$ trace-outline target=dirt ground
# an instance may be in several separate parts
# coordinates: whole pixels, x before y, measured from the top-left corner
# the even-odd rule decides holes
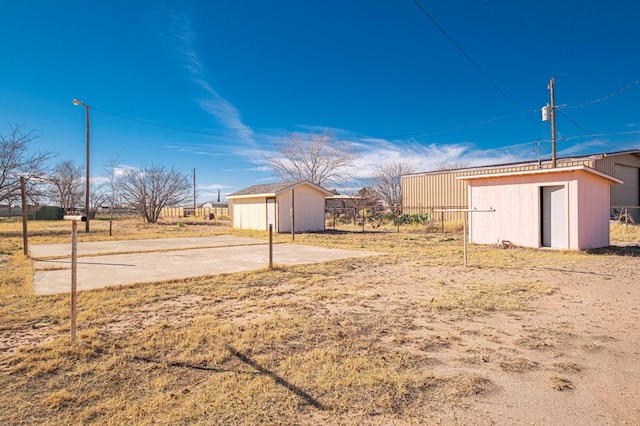
[[[492,271],[462,270],[454,276],[445,269],[434,268],[429,272],[437,275],[434,279],[484,282],[505,280],[539,281],[558,289],[552,295],[539,298],[532,310],[508,314],[495,314],[470,321],[442,318],[435,327],[443,333],[458,331],[459,339],[438,354],[442,369],[469,368],[492,383],[490,390],[473,398],[469,410],[452,415],[453,419],[469,424],[640,424],[640,287],[637,275],[640,270],[639,258],[593,258],[588,264],[571,265],[559,264],[554,268]],[[412,292],[420,292],[416,285]]]
[[[530,269],[500,269],[492,270],[458,267],[398,265],[384,265],[368,270],[356,269],[334,285],[338,288],[346,283],[367,283],[368,293],[378,296],[358,308],[343,306],[324,307],[329,310],[356,309],[376,312],[382,316],[391,314],[398,309],[405,309],[411,324],[404,340],[395,336],[388,341],[389,346],[400,351],[415,351],[415,342],[421,342],[420,350],[428,349],[432,352],[434,373],[475,373],[488,380],[478,394],[468,399],[466,409],[444,407],[433,423],[481,425],[558,425],[562,424],[603,425],[640,424],[640,258],[623,256],[594,257],[587,262],[559,262],[551,267],[534,267]],[[509,313],[498,312],[468,317],[420,309],[433,295],[425,282],[438,282],[446,284],[515,282],[541,282],[555,289],[552,294],[538,298],[529,310]]]
[[[352,270],[323,284],[323,293],[340,292],[341,297],[317,298],[317,289],[308,286],[293,293],[285,281],[271,289],[272,294],[312,306],[319,315],[366,315],[400,319],[381,338],[391,353],[429,353],[434,374],[476,374],[483,379],[483,384],[473,396],[466,396],[463,404],[442,404],[440,412],[430,414],[423,422],[430,424],[506,425],[533,424],[594,424],[603,425],[640,424],[640,259],[637,255],[592,255],[579,260],[569,257],[553,263],[525,268],[486,268],[432,265],[414,261],[381,263],[369,268],[360,260],[354,260]],[[488,283],[542,283],[552,291],[529,302],[526,310],[501,309],[469,315],[454,309],[425,309],[442,292]],[[174,322],[187,319],[212,309],[197,293],[149,304],[131,313],[115,316],[104,323],[105,331],[117,334],[147,327],[169,319]],[[0,339],[0,355],[6,354],[22,344],[39,344],[51,337],[44,327],[31,329],[28,334],[4,336]],[[256,316],[250,298],[217,304],[215,309],[224,311],[227,316],[249,321]],[[379,424],[414,424],[413,420],[404,421],[381,417]]]

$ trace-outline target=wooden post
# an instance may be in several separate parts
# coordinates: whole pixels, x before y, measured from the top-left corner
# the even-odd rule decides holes
[[[433,210],[436,212],[442,212],[440,213],[449,212],[461,212],[464,214],[463,223],[463,227],[464,259],[464,266],[467,267],[467,229],[468,213],[493,212],[496,210],[490,207],[488,210],[466,209],[445,209]]]
[[[71,307],[70,330],[70,336],[71,344],[74,344],[76,339],[76,323],[77,311],[76,307],[77,301],[77,221],[87,222],[87,216],[64,216],[63,219],[72,221],[72,244],[71,251],[72,269],[71,286]]]
[[[269,256],[269,269],[273,269],[273,239],[272,235],[273,225],[269,223],[269,228],[268,232],[269,236],[269,250],[268,248],[269,253],[268,258]]]
[[[197,169],[193,168],[193,199],[194,215],[196,219],[198,217],[197,212],[197,203],[196,198],[197,200],[196,187],[196,170]]]
[[[468,212],[464,212],[463,226],[463,230],[464,236],[463,234],[464,250],[463,248],[464,256],[464,265],[466,268],[468,264],[467,261],[467,228]]]
[[[26,183],[25,179],[22,175],[20,178],[21,191],[22,213],[23,237],[23,252],[25,256],[28,256],[28,237],[27,222],[28,218],[27,216],[28,210],[27,212],[28,207],[26,201]]]
[[[72,268],[71,291],[71,311],[70,338],[71,344],[75,343],[76,337],[76,323],[77,311],[76,307],[77,301],[77,220],[72,220],[72,250],[71,254],[72,260]]]
[[[333,226],[334,232],[336,229],[336,216],[335,207],[332,207],[333,219]]]
[[[291,193],[291,198],[292,214],[291,218],[292,222],[292,241],[295,241],[295,192],[292,188]]]

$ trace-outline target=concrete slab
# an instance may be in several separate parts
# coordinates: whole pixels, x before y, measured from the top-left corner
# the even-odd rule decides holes
[[[108,286],[177,279],[261,269],[268,266],[268,246],[266,241],[223,236],[214,237],[154,240],[140,240],[98,243],[78,243],[78,253],[125,253],[94,256],[78,256],[77,285],[78,291],[98,288]],[[70,244],[32,246],[30,252],[48,260],[36,260],[35,265],[36,271],[34,281],[36,295],[45,295],[70,292],[71,280],[71,258],[51,259],[55,256],[69,256],[70,248]],[[293,244],[274,244],[273,260],[274,264],[295,264],[318,263],[332,260],[380,255],[376,252],[333,249]],[[131,252],[140,248],[147,252]],[[188,248],[191,247],[202,247],[203,243],[206,248]]]
[[[185,249],[244,245],[267,244],[264,240],[237,237],[225,235],[220,236],[155,239],[126,240],[91,242],[79,242],[77,248],[79,257],[92,254],[142,252]],[[62,258],[71,256],[71,242],[58,244],[29,245],[29,254],[33,259],[52,258],[58,257]]]

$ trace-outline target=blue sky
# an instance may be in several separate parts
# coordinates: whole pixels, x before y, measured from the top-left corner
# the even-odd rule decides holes
[[[542,157],[550,157],[550,128],[540,120],[540,108],[549,101],[548,82],[555,75],[559,156],[640,148],[640,3],[634,0],[598,1],[451,0],[419,2],[424,11],[412,0],[292,1],[225,0],[207,1],[11,1],[0,1],[0,133],[7,134],[10,123],[22,124],[40,136],[31,146],[58,153],[57,161],[70,159],[84,166],[85,146],[84,108],[71,104],[74,97],[91,106],[91,167],[93,180],[106,175],[106,164],[117,157],[122,167],[137,167],[153,163],[173,167],[189,175],[196,169],[198,202],[216,199],[218,188],[224,195],[250,185],[276,181],[264,164],[263,155],[290,132],[325,133],[356,144],[360,177],[367,177],[378,163],[401,160],[411,162],[417,171],[431,170],[439,165],[460,162],[477,165],[537,159],[537,140],[541,141]]]

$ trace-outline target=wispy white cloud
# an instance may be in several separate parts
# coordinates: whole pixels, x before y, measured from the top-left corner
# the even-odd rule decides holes
[[[254,167],[249,169],[250,171],[255,172],[269,172],[271,171],[270,167],[263,165],[264,166]]]
[[[180,152],[189,153],[197,155],[208,156],[220,156],[225,154],[217,147],[211,147],[205,144],[178,145],[172,144],[167,144],[162,147]]]
[[[479,148],[476,144],[469,142],[446,144],[431,143],[426,145],[413,140],[391,140],[358,136],[348,130],[327,128],[314,126],[300,126],[297,133],[328,133],[338,142],[349,142],[355,151],[352,175],[355,180],[352,184],[361,188],[362,183],[373,176],[376,167],[382,164],[393,162],[405,162],[410,164],[416,172],[429,171],[435,170],[443,166],[454,164],[464,164],[470,167],[492,165],[531,160],[536,156],[535,146],[536,142],[532,141],[506,147],[488,150]],[[266,163],[268,150],[246,150],[240,153],[247,161],[257,166],[242,171],[269,173],[271,169]],[[274,180],[273,176],[264,180]]]
[[[197,189],[201,191],[207,192],[208,191],[216,191],[218,190],[227,188],[228,187],[222,184],[209,184],[207,185],[197,185]]]
[[[212,116],[222,127],[232,132],[236,138],[236,142],[251,146],[256,146],[252,129],[243,123],[240,113],[236,107],[226,99],[209,83],[201,56],[194,46],[197,35],[193,29],[192,21],[184,10],[184,5],[172,3],[166,5],[163,16],[159,19],[166,20],[166,24],[162,30],[157,32],[157,36],[165,40],[172,58],[184,71],[189,79],[203,92],[201,96],[195,100],[201,109]]]
[[[415,171],[430,171],[454,163],[463,163],[470,167],[513,162],[531,158],[533,153],[519,146],[500,149],[485,150],[478,148],[474,143],[464,142],[453,144],[437,144],[433,143],[424,145],[415,142],[391,141],[380,139],[362,139],[354,144],[358,151],[356,163],[357,177],[364,178],[371,177],[377,165],[393,162],[405,162],[412,166]],[[522,145],[533,146],[528,143]]]

